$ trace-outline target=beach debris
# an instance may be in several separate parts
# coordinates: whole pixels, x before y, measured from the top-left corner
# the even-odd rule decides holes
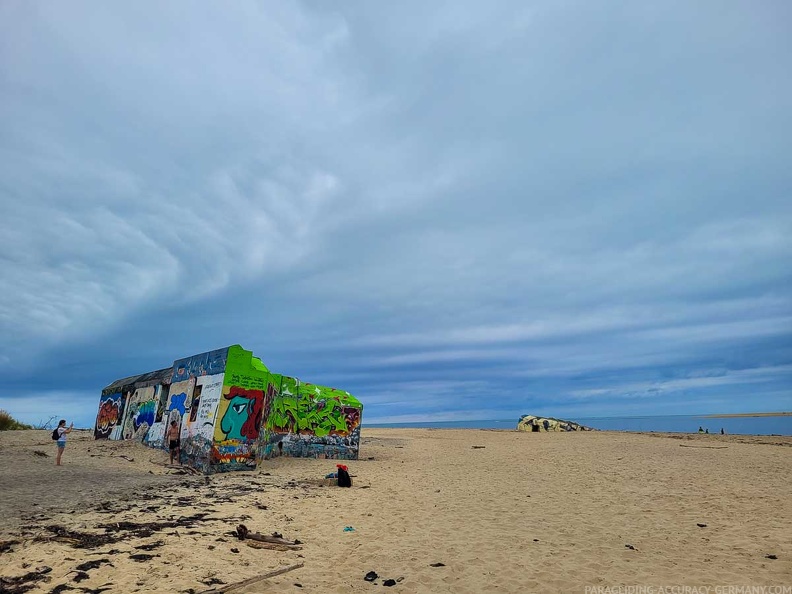
[[[634,550],[640,552],[638,548],[631,544],[625,544],[625,548],[632,550]]]
[[[375,571],[369,571],[364,577],[364,581],[372,582],[376,580],[379,576],[378,575]]]
[[[436,562],[438,563],[432,563],[431,562],[430,567],[444,567],[445,565],[445,564],[441,562]]]
[[[703,528],[707,527],[707,524],[703,523],[697,523],[696,525],[701,528]]]
[[[164,545],[164,541],[156,541],[156,542],[135,546],[134,548],[138,550],[149,551],[153,550],[160,547]]]
[[[386,579],[383,583],[382,585],[387,587],[391,587],[396,585],[396,580],[392,579]]]
[[[486,446],[477,445],[473,445],[472,448],[473,449],[485,449]]]
[[[271,571],[261,575],[257,576],[238,582],[222,586],[219,588],[213,588],[196,593],[198,594],[225,594],[232,591],[240,589],[263,580],[283,574],[300,568],[304,566],[303,562],[299,563]]]
[[[48,455],[46,452],[39,450],[35,450],[34,449],[33,454],[40,457],[49,457],[49,453]]]
[[[112,583],[108,583],[96,588],[88,588],[82,587],[81,589],[84,594],[100,594],[103,592],[111,590],[110,586],[114,585]]]
[[[272,535],[265,535],[250,531],[244,524],[240,524],[237,528],[235,534],[239,540],[252,540],[261,543],[266,543],[280,546],[287,549],[300,550],[299,545],[303,544],[301,540],[296,539],[292,541],[283,538],[282,534],[278,532],[273,532]],[[255,548],[269,548],[277,550],[281,550],[274,547],[256,546],[250,543],[247,544]]]
[[[347,526],[343,528],[344,533],[345,532],[354,532],[355,530],[355,528],[351,526]]]
[[[717,449],[724,449],[728,447],[729,446],[707,446],[695,445],[679,444],[680,447],[695,448]]]
[[[154,533],[169,528],[193,528],[196,522],[207,521],[208,513],[198,513],[190,516],[182,516],[174,520],[168,520],[149,522],[137,522],[123,521],[104,524],[97,526],[103,529],[108,533],[117,532],[128,532],[134,535],[142,538],[150,536]]]
[[[35,584],[41,581],[48,581],[52,578],[48,575],[53,569],[47,566],[41,566],[32,571],[17,577],[4,577],[0,576],[0,591],[4,594],[20,594],[28,591],[36,587]]]
[[[208,577],[201,580],[201,583],[208,586],[217,585],[222,585],[226,584],[226,582],[216,577],[212,576],[208,576]]]
[[[87,572],[83,571],[74,571],[75,575],[71,580],[77,583],[78,583],[85,580],[90,578],[90,576]]]
[[[229,550],[233,553],[239,553],[239,549],[234,547]]]
[[[88,555],[113,555],[122,552],[118,549],[112,548],[114,549],[112,549],[108,551],[89,553],[86,554]]]
[[[113,566],[109,559],[103,558],[104,559],[93,560],[82,563],[74,568],[78,571],[86,571],[99,568],[103,564],[107,564]]]
[[[769,555],[765,555],[765,558],[773,560],[777,560],[778,559],[777,555],[773,554],[767,554]]]
[[[54,537],[38,536],[33,540],[40,541],[46,541],[55,539],[60,542],[64,542],[75,548],[95,548],[116,542],[116,538],[109,534],[92,534],[69,530],[62,526],[56,525],[44,526],[44,529],[52,533]]]
[[[143,562],[148,561],[156,557],[160,557],[160,554],[136,553],[138,554],[131,554],[128,558],[138,562]]]
[[[302,584],[295,582],[294,585],[296,587],[302,588],[303,587]]]
[[[256,549],[264,549],[280,551],[302,550],[302,546],[290,546],[281,544],[277,544],[268,542],[262,542],[254,540],[250,540],[245,543],[250,547]]]
[[[17,540],[5,540],[0,542],[0,554],[7,552],[11,552],[13,546],[21,542]]]

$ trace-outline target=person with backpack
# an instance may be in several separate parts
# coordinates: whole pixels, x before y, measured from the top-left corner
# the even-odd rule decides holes
[[[61,458],[66,445],[66,435],[72,432],[73,428],[73,423],[67,428],[65,419],[60,420],[57,428],[52,432],[52,439],[56,440],[57,450],[56,465],[61,465]]]

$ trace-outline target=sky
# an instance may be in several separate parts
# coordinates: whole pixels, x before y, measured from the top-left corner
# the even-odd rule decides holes
[[[92,427],[101,389],[115,379],[172,365],[172,360],[237,343],[254,352],[272,371],[350,391],[364,403],[363,423],[517,418],[524,413],[567,418],[792,410],[792,5],[785,1],[620,1],[254,2],[213,3],[2,0],[0,9],[0,407],[31,423],[57,416]]]

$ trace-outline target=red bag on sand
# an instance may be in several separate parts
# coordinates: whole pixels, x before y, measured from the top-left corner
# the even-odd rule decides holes
[[[340,487],[352,487],[352,482],[346,465],[338,464],[337,467],[337,485]]]

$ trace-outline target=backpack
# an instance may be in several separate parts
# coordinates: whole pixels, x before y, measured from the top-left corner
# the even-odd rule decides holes
[[[59,436],[58,432],[58,428],[57,428],[53,430],[52,435],[52,440],[58,440],[60,436]]]
[[[346,469],[338,466],[337,473],[337,485],[340,487],[351,487],[352,485],[351,477]]]

